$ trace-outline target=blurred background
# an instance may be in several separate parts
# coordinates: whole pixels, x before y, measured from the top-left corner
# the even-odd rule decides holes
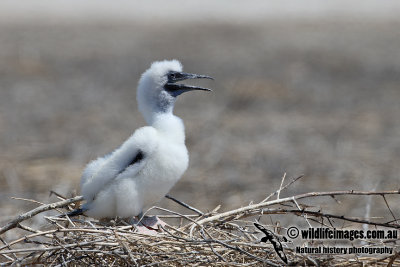
[[[136,85],[141,74],[154,60],[178,59],[184,64],[184,71],[214,76],[215,82],[201,81],[202,85],[213,88],[213,93],[200,92],[183,95],[177,101],[175,113],[185,121],[190,161],[189,169],[173,189],[171,195],[204,211],[211,210],[220,204],[223,211],[260,201],[279,188],[283,174],[287,172],[287,181],[304,173],[305,177],[281,193],[281,197],[312,191],[355,190],[398,190],[400,182],[400,2],[393,1],[253,1],[249,2],[237,1],[89,1],[45,0],[33,2],[8,0],[0,3],[0,219],[2,225],[17,214],[37,206],[11,197],[29,198],[46,203],[57,200],[48,194],[52,190],[69,197],[79,193],[80,173],[88,162],[116,148],[137,128],[145,124],[137,110]],[[390,217],[382,197],[348,197],[341,204],[325,197],[315,204],[332,213]],[[397,195],[387,199],[396,215],[400,215]],[[164,198],[159,205],[176,210],[178,205]]]

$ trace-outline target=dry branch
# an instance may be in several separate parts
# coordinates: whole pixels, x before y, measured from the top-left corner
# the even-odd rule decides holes
[[[7,231],[18,226],[19,223],[25,220],[29,219],[38,214],[45,211],[52,210],[57,208],[61,208],[67,206],[72,203],[73,203],[84,200],[82,196],[78,196],[76,197],[57,202],[49,204],[42,205],[30,211],[20,215],[6,225],[4,227],[0,228],[0,234],[2,234]]]
[[[194,229],[197,225],[201,225],[209,222],[222,219],[222,218],[240,214],[241,213],[245,213],[251,210],[260,209],[269,206],[278,204],[282,204],[288,202],[293,202],[299,199],[314,197],[331,196],[331,197],[341,195],[379,195],[381,196],[393,194],[400,194],[399,190],[393,191],[379,191],[375,192],[369,191],[361,191],[350,190],[346,191],[342,191],[320,192],[312,192],[284,198],[259,203],[250,205],[234,210],[229,211],[222,213],[200,220],[195,224],[193,224],[190,233],[192,234]]]
[[[284,177],[279,189],[262,202],[226,212],[219,213],[215,210],[206,214],[177,199],[169,198],[197,214],[184,214],[158,207],[152,207],[167,213],[166,218],[180,222],[179,225],[170,224],[154,235],[145,235],[137,233],[133,225],[120,225],[117,220],[109,226],[86,217],[75,219],[53,217],[46,217],[50,223],[47,231],[41,231],[25,222],[23,226],[20,223],[42,212],[62,208],[66,211],[69,204],[82,200],[81,196],[41,206],[17,217],[2,228],[0,233],[6,233],[15,227],[31,233],[27,235],[19,235],[15,232],[16,237],[7,240],[1,238],[3,245],[0,249],[0,265],[23,265],[40,264],[54,266],[83,265],[140,266],[155,266],[159,265],[178,266],[195,265],[208,266],[251,266],[256,265],[281,266],[283,263],[270,243],[264,243],[254,234],[259,233],[253,225],[255,218],[266,222],[270,213],[280,217],[291,216],[289,220],[329,227],[337,227],[342,224],[328,220],[334,219],[351,223],[356,227],[367,224],[378,227],[399,229],[396,217],[385,198],[388,194],[399,194],[399,191],[349,191],[315,192],[280,198],[282,191],[299,178],[294,179],[283,187]],[[379,195],[383,197],[386,204],[388,216],[395,221],[389,222],[332,214],[301,204],[302,199],[339,195],[347,197],[342,201],[349,200],[348,196],[356,195],[360,196]],[[282,240],[282,248],[290,265],[318,265],[325,266],[350,264],[357,265],[396,266],[400,265],[400,259],[397,253],[376,257],[372,255],[361,257],[357,255],[350,256],[312,255],[296,253],[292,244]],[[385,245],[398,250],[400,245],[398,240],[378,240],[367,244],[358,243],[360,246]],[[280,234],[273,232],[279,228],[264,226],[278,239]],[[305,246],[313,246],[309,241],[303,241]],[[276,194],[278,199],[266,201]],[[288,208],[288,202],[294,203],[293,208]],[[324,220],[330,221],[331,225],[326,225]],[[182,222],[186,223],[180,228]]]

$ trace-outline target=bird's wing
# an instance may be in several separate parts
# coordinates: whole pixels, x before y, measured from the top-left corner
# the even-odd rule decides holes
[[[89,180],[93,178],[93,176],[97,171],[101,169],[103,165],[107,162],[107,160],[111,155],[113,153],[110,153],[106,155],[105,156],[97,158],[98,159],[92,161],[88,164],[86,166],[82,174],[81,179],[81,187]]]
[[[134,177],[136,173],[142,169],[146,163],[149,155],[154,151],[158,144],[156,135],[158,134],[153,127],[143,127],[139,129],[118,148],[107,157],[100,158],[88,164],[82,176],[81,183],[81,192],[86,201],[91,202],[99,192],[108,186],[118,177],[122,174],[128,173],[130,177]]]

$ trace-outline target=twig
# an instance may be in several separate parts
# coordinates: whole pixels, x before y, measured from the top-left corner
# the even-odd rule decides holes
[[[76,243],[71,244],[62,246],[57,246],[42,248],[34,247],[36,248],[28,248],[16,249],[4,251],[0,251],[0,254],[21,253],[19,252],[35,252],[50,251],[55,250],[68,248],[72,247],[83,246],[95,243],[98,243],[104,245],[114,245],[119,243],[104,243],[100,242],[107,239],[106,238],[102,238],[102,239],[84,242]]]
[[[298,209],[299,210],[301,211],[302,210],[299,205],[295,198],[293,198],[293,201]],[[309,227],[313,227],[312,226],[308,219],[306,214],[304,214],[304,217],[307,222],[309,226]]]
[[[386,205],[392,216],[395,221],[399,221],[398,220],[395,216],[388,203],[386,199],[385,195],[382,195],[383,198]]]
[[[305,176],[303,175],[301,175],[297,177],[292,179],[290,182],[280,189],[283,190],[285,189],[303,177]],[[276,191],[272,193],[263,200],[260,202],[262,203],[267,201],[272,197],[278,193],[278,191]]]
[[[380,218],[367,217],[362,219],[329,214],[303,204],[300,198],[342,195],[379,195],[387,199],[387,194],[399,194],[399,191],[383,191],[379,192],[351,191],[317,192],[302,194],[287,198],[281,198],[281,192],[285,187],[283,178],[276,193],[279,197],[264,203],[250,204],[243,208],[219,214],[215,210],[202,216],[190,211],[190,215],[156,207],[150,208],[162,210],[170,217],[180,218],[186,225],[180,228],[176,225],[161,227],[165,231],[152,236],[136,233],[132,225],[121,225],[123,220],[117,219],[114,224],[104,225],[95,220],[91,221],[73,220],[74,226],[66,219],[47,217],[60,225],[53,224],[49,225],[50,229],[45,231],[41,228],[32,228],[25,226],[29,221],[15,225],[34,234],[18,231],[20,235],[9,241],[0,247],[0,257],[3,261],[1,265],[43,265],[62,266],[74,264],[81,265],[133,266],[160,265],[183,266],[204,266],[208,265],[227,266],[244,266],[259,265],[278,266],[280,262],[272,257],[273,248],[270,244],[258,243],[259,239],[254,234],[253,222],[245,218],[257,216],[273,217],[267,214],[277,214],[294,216],[307,216],[309,222],[342,229],[351,222],[400,229],[399,221],[387,222]],[[333,257],[308,256],[297,253],[292,242],[284,243],[285,239],[276,234],[277,240],[281,243],[291,264],[324,265],[373,264],[378,266],[395,265],[400,261],[391,255],[381,258],[371,255],[360,257],[356,255],[350,258],[337,256]],[[388,239],[368,243],[374,246],[390,246],[395,251],[400,245],[400,240]],[[195,226],[196,232],[191,236],[192,226],[198,222],[203,223]],[[311,246],[313,241],[304,241],[304,246]],[[7,238],[13,235],[14,231],[9,231]],[[396,218],[392,211],[389,219]],[[273,223],[273,227],[285,228]],[[213,218],[208,222],[204,219]],[[361,242],[355,242],[356,246]]]
[[[19,223],[36,215],[42,212],[62,207],[64,207],[70,204],[75,202],[82,201],[84,197],[80,196],[76,196],[78,197],[71,198],[66,200],[53,203],[49,204],[42,205],[34,209],[19,216],[0,229],[0,234],[2,234],[7,231],[13,228],[17,227],[18,223]]]
[[[57,230],[55,229],[47,231],[43,232],[39,232],[28,236],[25,236],[16,240],[15,240],[8,244],[8,246],[4,246],[0,247],[0,251],[8,247],[9,246],[10,246],[25,240],[27,238],[35,237],[37,236],[44,235],[57,232]]]
[[[399,257],[400,253],[400,252],[397,252],[395,255],[391,256],[390,255],[390,260],[388,264],[387,263],[387,267],[392,267],[394,262],[396,259],[397,258]]]
[[[175,198],[168,195],[165,196],[165,197],[179,204],[188,209],[193,211],[198,214],[202,216],[203,214],[204,216],[204,213],[197,209],[179,200],[178,200]]]
[[[60,199],[63,200],[67,199],[68,198],[52,190],[50,190],[49,197],[53,195],[53,194]]]
[[[283,184],[284,181],[286,176],[286,172],[285,172],[282,178],[281,182],[280,187],[277,194],[277,199],[281,198],[280,197],[281,190],[284,188],[282,188]]]
[[[15,197],[11,197],[11,199],[18,200],[20,200],[30,202],[41,205],[43,205],[45,204],[41,202],[36,200],[23,198]]]
[[[0,237],[0,241],[7,247],[10,249],[11,249],[10,245],[4,240]],[[13,253],[12,254],[16,260],[17,259],[18,259],[16,255]],[[13,260],[12,258],[6,255],[3,255],[9,259]]]
[[[156,209],[167,212],[177,215],[181,216],[181,217],[186,219],[191,222],[195,224],[197,224],[197,222],[189,217],[187,216],[174,211],[173,211],[163,208],[155,206],[154,206],[148,210],[145,214],[151,210],[152,209]]]
[[[317,217],[323,217],[328,219],[332,218],[352,222],[363,224],[366,224],[391,228],[400,229],[400,225],[396,224],[384,223],[374,222],[362,219],[352,218],[346,217],[342,215],[337,215],[315,211],[300,210],[294,209],[284,209],[278,208],[280,209],[267,209],[263,210],[264,215],[265,214],[280,214],[287,213],[302,214],[306,214],[311,215]],[[258,212],[254,212],[250,214],[253,215],[260,213]]]
[[[233,250],[235,250],[247,255],[248,256],[257,260],[261,262],[266,263],[270,266],[281,266],[279,265],[274,263],[268,260],[262,259],[242,249],[238,246],[231,246],[227,244],[226,243],[219,240],[206,240],[204,241],[214,242],[222,245]]]
[[[115,236],[117,240],[122,246],[128,255],[131,260],[135,265],[135,266],[139,266],[138,265],[130,250],[123,240],[121,240],[117,232],[117,231],[113,230],[115,231],[113,231]]]
[[[221,255],[217,252],[215,250],[212,244],[213,243],[208,243],[209,246],[212,251],[218,258],[224,262],[227,262],[227,260]],[[202,228],[201,230],[201,234],[204,240],[205,238],[206,240],[205,234]]]
[[[41,232],[30,227],[20,224],[18,224],[18,228],[22,229],[29,232],[35,233],[39,233]]]
[[[377,195],[396,194],[400,194],[398,190],[396,191],[379,191],[375,192],[367,191],[359,191],[349,190],[347,191],[342,191],[320,192],[314,192],[306,193],[294,196],[270,201],[266,202],[262,202],[237,209],[222,213],[206,218],[200,220],[195,224],[191,225],[190,236],[192,236],[194,229],[197,225],[201,225],[208,222],[218,220],[225,217],[235,215],[249,211],[255,209],[263,208],[269,206],[293,201],[293,199],[300,199],[312,197],[330,196],[343,195]]]
[[[247,255],[248,256],[260,262],[263,262],[268,264],[271,266],[280,266],[270,261],[262,259],[246,251],[237,246],[232,246],[220,240],[211,238],[209,239],[203,238],[205,239],[200,240],[196,240],[184,238],[175,235],[170,232],[163,227],[161,228],[173,237],[179,240],[182,240],[190,243],[194,242],[195,243],[216,243],[226,247],[232,250],[234,250]]]

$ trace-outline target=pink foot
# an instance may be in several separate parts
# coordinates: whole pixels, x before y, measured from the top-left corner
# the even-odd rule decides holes
[[[161,220],[156,216],[149,217],[145,216],[139,223],[136,227],[137,229],[137,233],[151,235],[156,235],[159,229],[162,229],[158,227],[160,226],[165,227],[163,226],[168,225],[163,221]],[[135,220],[136,222],[137,224],[137,220]]]

